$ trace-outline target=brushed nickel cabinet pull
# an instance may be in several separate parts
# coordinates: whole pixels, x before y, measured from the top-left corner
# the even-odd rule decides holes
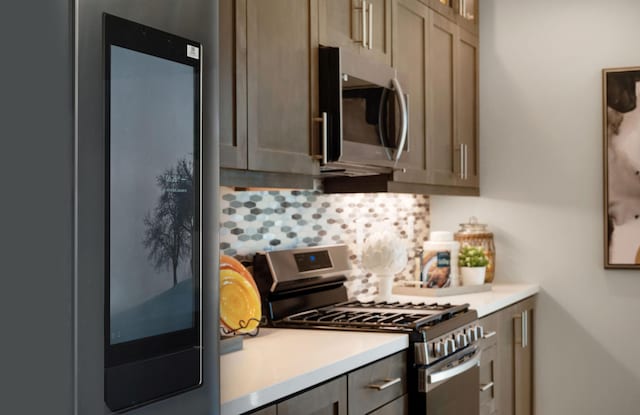
[[[481,385],[480,386],[480,392],[484,392],[494,387],[494,382],[489,382],[489,383]]]
[[[522,326],[522,347],[523,349],[527,347],[528,347],[528,311],[526,310],[522,312],[521,324]]]
[[[322,124],[322,154],[318,157],[323,165],[327,164],[328,159],[327,158],[328,136],[328,117],[327,112],[322,112],[321,117],[317,117],[313,118],[313,122],[318,122]]]
[[[368,49],[373,49],[373,3],[369,2],[368,13],[368,17],[369,21],[368,32],[369,33],[368,40]]]
[[[361,40],[353,40],[357,43],[361,43],[363,48],[368,48],[367,33],[368,35],[367,22],[367,4],[366,0],[362,0],[361,7],[355,7],[352,9],[361,12],[361,17],[360,21],[361,25]],[[353,36],[356,36],[354,32]]]
[[[464,175],[464,179],[467,180],[468,180],[468,167],[469,163],[468,156],[468,145],[466,144],[464,144],[465,161],[464,166],[465,166]]]
[[[483,339],[488,339],[496,335],[498,333],[495,331],[493,331],[488,333],[483,336]]]
[[[379,383],[371,384],[367,385],[367,388],[374,389],[381,391],[389,387],[401,382],[402,379],[403,378],[400,377],[391,379],[387,378],[382,380],[383,383]]]
[[[465,158],[464,153],[464,144],[460,144],[459,147],[460,147],[459,152],[460,150],[460,179],[464,180],[464,162]]]

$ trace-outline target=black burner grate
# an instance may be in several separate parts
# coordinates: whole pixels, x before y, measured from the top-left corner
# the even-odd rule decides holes
[[[459,313],[468,311],[468,305],[454,306],[447,304],[441,304],[385,302],[372,302],[349,301],[328,307],[306,311],[286,317],[277,324],[295,327],[318,327],[388,331],[401,331],[411,332],[423,327],[430,326],[449,319]]]

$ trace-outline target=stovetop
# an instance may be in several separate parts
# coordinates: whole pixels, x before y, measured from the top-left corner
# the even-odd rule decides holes
[[[476,313],[468,309],[468,305],[458,305],[431,303],[369,302],[349,301],[330,306],[306,311],[294,314],[272,323],[277,327],[306,328],[323,328],[349,330],[389,332],[425,332],[450,320],[456,320],[455,326],[461,325],[476,319]]]

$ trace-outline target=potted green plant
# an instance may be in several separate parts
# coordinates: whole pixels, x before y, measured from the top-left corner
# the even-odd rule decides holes
[[[481,285],[485,282],[486,267],[488,263],[488,259],[482,247],[467,245],[460,249],[458,264],[460,268],[461,277],[463,285]]]

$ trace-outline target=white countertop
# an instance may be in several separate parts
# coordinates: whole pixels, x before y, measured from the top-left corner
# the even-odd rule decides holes
[[[255,409],[400,351],[408,348],[408,336],[403,334],[372,333],[323,330],[268,329],[262,328],[256,338],[245,338],[243,350],[221,356],[221,415],[236,415]],[[404,302],[448,302],[454,304],[469,303],[471,308],[476,309],[480,318],[537,293],[540,288],[536,284],[494,284],[490,292],[443,297],[432,297],[393,295],[396,300]]]
[[[540,287],[536,284],[493,284],[491,291],[482,292],[480,293],[441,297],[410,296],[404,295],[393,295],[393,299],[402,302],[448,302],[452,304],[461,304],[468,303],[472,309],[476,310],[480,318],[513,304],[538,293]]]
[[[267,404],[405,349],[408,347],[408,336],[404,334],[372,333],[321,330],[273,329],[262,329],[256,338],[245,338],[243,350],[221,356],[221,415],[240,414]]]

